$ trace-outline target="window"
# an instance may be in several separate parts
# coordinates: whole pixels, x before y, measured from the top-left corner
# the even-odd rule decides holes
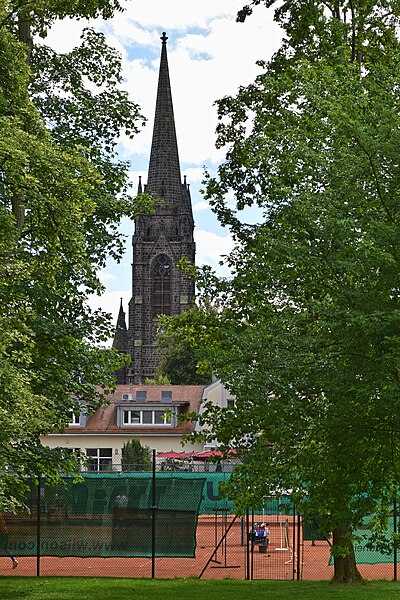
[[[123,409],[123,416],[122,420],[123,426],[135,425],[146,426],[171,426],[171,417],[168,410],[168,414],[165,409],[153,410],[146,409],[142,410],[137,410]]]
[[[227,408],[231,410],[234,410],[235,406],[235,400],[233,399],[228,399],[227,402]]]
[[[161,394],[161,400],[164,401],[172,401],[172,391],[168,391],[170,390],[166,391],[162,391]]]
[[[143,411],[142,414],[142,420],[143,424],[152,424],[152,412],[154,411]]]
[[[141,420],[141,415],[140,411],[137,411],[128,410],[124,411],[124,424],[139,424]]]
[[[86,454],[89,459],[88,470],[91,471],[103,471],[110,470],[112,463],[112,448],[86,448]]]
[[[166,416],[164,411],[154,411],[154,423],[157,424],[165,424],[165,416]]]
[[[72,411],[70,413],[70,417],[69,426],[75,426],[80,425],[80,414]]]
[[[137,390],[136,393],[136,401],[139,402],[145,402],[147,398],[147,391],[145,390]]]
[[[160,314],[165,314],[167,315],[171,314],[171,267],[169,258],[165,255],[161,255],[156,258],[153,269],[153,317],[154,317]]]

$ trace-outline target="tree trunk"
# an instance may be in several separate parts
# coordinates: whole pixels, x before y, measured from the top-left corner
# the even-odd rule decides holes
[[[33,41],[31,32],[30,17],[29,13],[27,14],[21,11],[19,15],[18,24],[18,34],[19,40],[25,44],[26,50],[26,61],[29,65],[30,60],[30,56],[33,45]]]
[[[19,41],[25,44],[26,54],[26,61],[29,65],[31,52],[33,45],[33,41],[31,33],[30,17],[29,13],[21,11],[18,20],[18,33]],[[19,193],[14,193],[12,197],[12,212],[14,216],[19,233],[23,230],[24,219],[25,215],[24,200],[25,198],[23,192]]]
[[[342,555],[334,555],[334,575],[332,579],[332,583],[352,583],[362,581],[362,578],[357,568],[353,543],[351,537],[351,531],[345,527],[337,527],[333,532],[333,547],[339,550]],[[344,557],[343,554],[347,554]]]

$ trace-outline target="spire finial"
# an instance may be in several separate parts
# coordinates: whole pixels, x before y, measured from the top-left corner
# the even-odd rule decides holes
[[[163,31],[161,39],[163,45],[165,45],[167,42],[168,38],[165,31],[164,33]]]

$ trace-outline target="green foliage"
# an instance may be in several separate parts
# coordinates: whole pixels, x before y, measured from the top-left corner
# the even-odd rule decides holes
[[[111,373],[125,362],[116,352],[98,347],[109,338],[111,327],[109,316],[99,311],[91,311],[87,305],[89,294],[103,291],[97,275],[109,255],[118,260],[122,253],[122,242],[116,229],[123,215],[135,215],[137,208],[128,188],[127,165],[116,160],[115,147],[121,132],[133,136],[141,119],[137,108],[120,88],[121,69],[119,56],[105,44],[104,36],[89,30],[84,32],[81,46],[67,55],[57,55],[47,47],[31,45],[31,33],[45,33],[46,27],[56,19],[66,17],[109,16],[120,6],[113,0],[43,2],[37,0],[25,6],[3,0],[0,4],[0,304],[0,471],[0,508],[11,509],[23,501],[29,476],[45,475],[48,482],[56,481],[61,464],[64,471],[74,471],[77,459],[60,450],[51,450],[40,445],[40,437],[56,429],[63,430],[69,422],[71,412],[92,411],[115,383]],[[140,198],[140,211],[153,201],[148,198]]]
[[[197,304],[175,317],[169,317],[161,314],[159,325],[162,332],[159,336],[159,344],[161,349],[165,351],[165,359],[161,360],[159,372],[167,374],[173,384],[173,378],[178,374],[189,382],[200,381],[200,384],[208,384],[211,380],[212,372],[211,365],[208,359],[208,343],[212,344],[218,335],[219,317],[217,308],[205,297],[200,294]],[[210,289],[210,281],[215,285],[219,281],[214,275],[210,280],[208,266],[204,271],[198,271],[190,264],[191,276],[196,278],[200,286],[204,282],[204,289]]]
[[[139,439],[136,437],[132,437],[129,441],[123,444],[121,460],[122,467],[122,471],[128,472],[131,471],[137,471],[148,470],[151,464],[151,449],[147,446],[142,446]]]
[[[161,359],[156,371],[156,380],[164,379],[173,385],[208,385],[211,381],[211,373],[209,369],[200,370],[202,366],[198,365],[194,348],[186,341],[179,339],[176,335],[166,332],[159,336],[158,343],[162,353]]]
[[[145,385],[171,385],[171,382],[167,376],[165,375],[160,374],[156,372],[154,379],[146,378],[145,383]]]
[[[282,47],[269,63],[259,63],[263,70],[252,85],[241,89],[236,97],[221,99],[219,106],[218,144],[229,148],[216,178],[208,177],[206,194],[222,223],[230,226],[238,244],[226,261],[232,272],[232,279],[214,284],[212,295],[223,308],[216,314],[211,331],[204,332],[198,317],[186,333],[237,399],[235,413],[207,406],[200,421],[213,428],[210,435],[226,446],[235,447],[246,459],[231,479],[229,488],[240,511],[263,497],[289,488],[305,513],[317,515],[326,534],[334,530],[336,579],[349,581],[357,577],[356,569],[345,571],[346,558],[351,556],[351,532],[365,514],[384,512],[398,485],[400,443],[399,330],[400,217],[398,197],[400,182],[398,151],[400,124],[400,48],[394,32],[399,25],[399,2],[369,2],[351,3],[343,2],[327,3],[282,2],[275,15],[287,34]],[[240,210],[251,204],[259,205],[263,220],[257,225],[241,224]],[[232,189],[235,195],[236,211],[230,207]]]

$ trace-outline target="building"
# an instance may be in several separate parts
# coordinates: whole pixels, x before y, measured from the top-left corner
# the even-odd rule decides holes
[[[147,192],[156,199],[155,214],[140,214],[136,220],[133,239],[132,280],[132,297],[129,304],[129,324],[127,328],[124,308],[121,304],[113,346],[119,351],[132,356],[132,364],[117,371],[117,384],[143,384],[147,378],[153,378],[159,359],[156,339],[158,328],[158,318],[160,314],[177,315],[190,306],[194,297],[194,282],[176,267],[181,259],[195,260],[194,225],[189,185],[181,176],[167,56],[167,35],[163,33],[154,125],[147,181],[145,187],[139,180],[138,193]]]
[[[198,414],[201,415],[205,407],[205,403],[210,403],[222,409],[234,410],[235,406],[235,398],[226,388],[220,380],[214,380],[211,384],[204,388]],[[217,440],[209,440],[204,442],[204,451],[214,450],[218,448]],[[197,422],[196,421],[194,429],[197,433],[201,433],[206,429]]]
[[[217,446],[215,441],[191,443],[188,437],[192,432],[201,432],[202,428],[197,422],[191,421],[179,422],[178,417],[190,413],[201,414],[207,401],[223,409],[234,409],[235,400],[219,380],[207,386],[195,386],[151,385],[143,386],[127,384],[117,386],[116,391],[108,397],[109,404],[101,406],[94,413],[87,416],[83,407],[81,414],[71,415],[71,422],[64,432],[55,432],[42,438],[42,443],[49,447],[62,447],[81,452],[88,458],[88,469],[92,471],[121,471],[121,458],[123,445],[134,437],[138,438],[141,444],[159,453],[173,452],[202,453],[215,450]],[[230,468],[235,462],[235,457],[223,461],[225,470]],[[216,469],[211,464],[207,470]]]
[[[214,449],[215,443],[186,443],[187,436],[200,427],[193,422],[178,422],[179,415],[187,413],[199,414],[205,401],[209,400],[224,408],[233,402],[220,382],[215,382],[208,386],[143,385],[146,379],[153,377],[159,359],[156,343],[158,314],[177,315],[190,306],[194,297],[194,283],[177,269],[179,259],[186,258],[193,262],[195,257],[194,230],[190,193],[186,178],[182,183],[180,170],[167,58],[167,35],[163,33],[154,127],[147,182],[143,190],[162,200],[157,203],[154,214],[140,214],[136,220],[133,240],[132,295],[129,305],[129,326],[126,325],[126,315],[121,301],[113,345],[118,351],[131,355],[133,363],[117,372],[117,385],[115,393],[109,396],[109,404],[102,406],[91,415],[85,417],[85,406],[79,415],[71,415],[71,421],[65,432],[56,432],[43,438],[41,442],[50,447],[59,446],[79,450],[89,458],[89,469],[96,471],[117,470],[121,467],[122,446],[136,436],[141,443],[159,452],[201,452]],[[141,180],[137,192],[143,193]]]
[[[203,395],[204,386],[147,386],[119,385],[114,394],[108,396],[109,404],[102,406],[89,416],[85,416],[84,409],[80,415],[71,415],[71,422],[65,432],[56,432],[43,438],[42,442],[49,447],[66,447],[72,450],[78,450],[88,457],[88,469],[95,471],[118,471],[121,467],[122,446],[133,437],[137,437],[142,445],[158,452],[174,451],[179,452],[183,450],[201,452],[204,444],[185,444],[185,438],[196,428],[193,422],[178,423],[179,414],[198,413]]]

